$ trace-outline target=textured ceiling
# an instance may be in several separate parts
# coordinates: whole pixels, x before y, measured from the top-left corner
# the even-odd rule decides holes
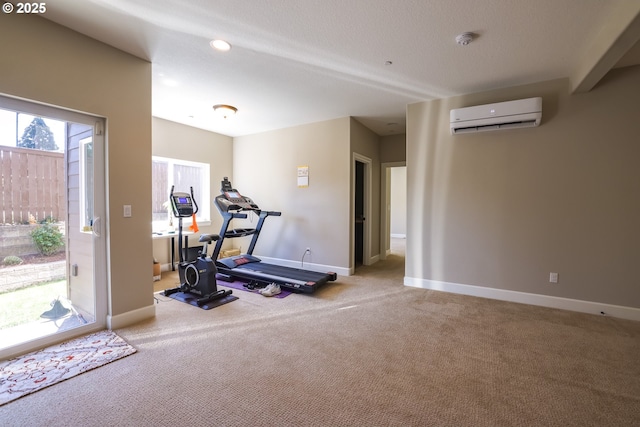
[[[352,116],[380,135],[404,133],[406,104],[558,78],[570,77],[576,90],[588,90],[612,67],[640,64],[640,2],[625,0],[590,1],[580,0],[285,0],[256,1],[202,0],[185,1],[155,0],[59,0],[47,3],[46,18],[153,63],[153,112],[155,116],[232,136],[243,135],[347,116]],[[222,103],[237,106],[238,115],[226,120],[215,117],[211,106]],[[234,47],[224,54],[210,48],[209,40],[222,37]],[[463,32],[474,32],[475,40],[467,46],[457,45],[454,37]]]

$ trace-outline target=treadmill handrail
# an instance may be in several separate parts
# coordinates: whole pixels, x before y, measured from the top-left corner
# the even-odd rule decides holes
[[[217,259],[221,252],[224,239],[229,238],[253,235],[246,253],[252,255],[266,217],[271,216],[280,216],[283,214],[279,211],[271,211],[261,210],[258,206],[251,198],[244,196],[233,187],[226,176],[222,182],[221,194],[215,197],[214,203],[223,218],[223,223],[218,234],[222,237],[216,242],[212,258]],[[251,232],[235,230],[229,230],[230,223],[232,219],[244,219],[248,218],[248,212],[253,212],[259,217],[258,222],[255,228]],[[236,193],[232,197],[231,193]]]

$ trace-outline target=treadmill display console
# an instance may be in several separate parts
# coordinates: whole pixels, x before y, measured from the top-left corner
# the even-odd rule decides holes
[[[222,182],[222,186],[221,191],[224,197],[223,201],[226,206],[227,210],[249,210],[258,211],[259,207],[248,197],[241,195],[237,190],[233,188],[231,184],[226,176]]]
[[[232,202],[235,203],[242,203],[245,201],[243,197],[237,192],[233,191],[225,191],[224,193],[227,199]]]

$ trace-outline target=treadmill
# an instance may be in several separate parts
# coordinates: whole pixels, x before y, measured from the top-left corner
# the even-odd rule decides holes
[[[337,274],[333,272],[324,273],[266,263],[252,255],[265,220],[270,216],[280,216],[281,212],[261,210],[250,198],[242,195],[233,186],[226,176],[222,182],[221,194],[214,199],[214,203],[222,216],[223,222],[215,248],[211,258],[215,260],[219,279],[231,281],[236,279],[252,281],[265,284],[275,283],[290,291],[302,293],[313,293],[318,288],[326,283],[337,279]],[[236,238],[253,235],[247,253],[226,258],[218,259],[225,238]],[[248,218],[247,212],[252,212],[258,215],[258,221],[255,228],[239,228],[229,230],[231,220],[237,218]]]

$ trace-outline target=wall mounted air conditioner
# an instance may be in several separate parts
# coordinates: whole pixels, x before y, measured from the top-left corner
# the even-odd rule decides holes
[[[518,128],[538,126],[540,122],[542,114],[542,97],[531,98],[497,103],[454,109],[450,110],[450,126],[451,134],[457,134]]]

